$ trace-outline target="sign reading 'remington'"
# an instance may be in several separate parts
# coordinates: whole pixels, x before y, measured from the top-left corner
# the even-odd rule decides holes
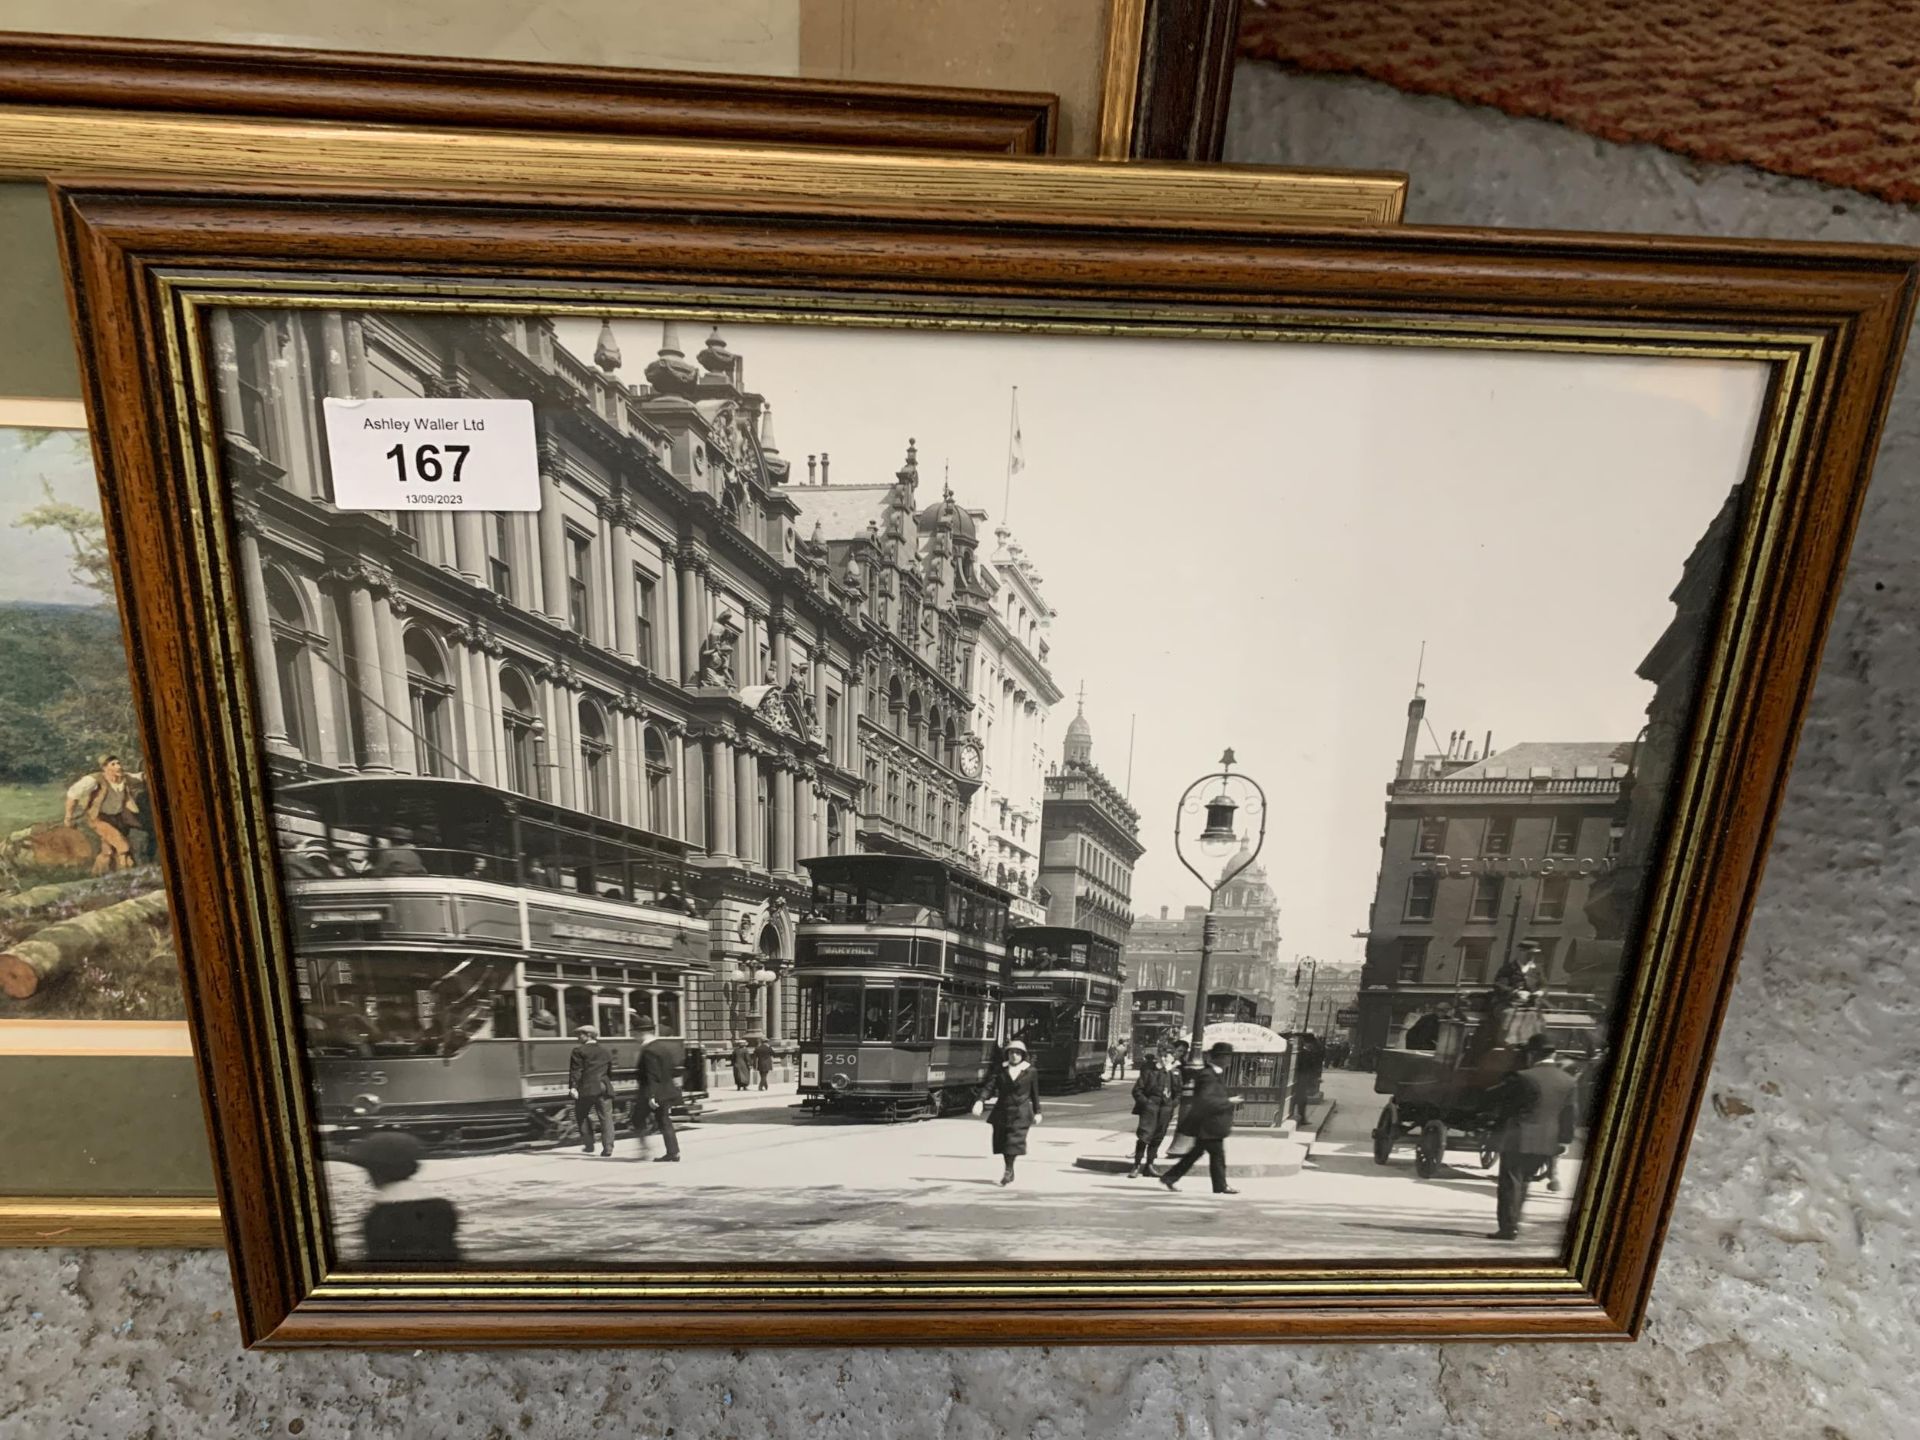
[[[326,399],[323,407],[335,506],[344,510],[539,510],[540,485],[532,403],[526,400],[464,399]]]

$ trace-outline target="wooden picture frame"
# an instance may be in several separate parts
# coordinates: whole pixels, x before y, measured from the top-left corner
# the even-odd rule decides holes
[[[210,1110],[244,1337],[259,1345],[896,1343],[1631,1337],[1640,1326],[1747,917],[1915,297],[1915,254],[1890,248],[1432,230],[1299,230],[1268,219],[1252,194],[1272,177],[901,159],[877,182],[871,157],[708,152],[695,185],[672,148],[633,148],[622,194],[469,194],[347,186],[88,181],[60,187],[58,206],[128,624],[153,666],[147,712],[177,911],[188,935],[190,1005]],[[1698,701],[1685,727],[1621,1005],[1604,1113],[1595,1120],[1564,1245],[1550,1258],[1389,1263],[1103,1262],[679,1265],[669,1270],[371,1269],[340,1264],[328,1238],[294,1011],[285,901],[269,829],[266,758],[232,549],[229,465],[211,428],[206,318],[225,305],[437,308],[806,317],[812,323],[1262,336],[1482,350],[1741,358],[1769,376]]]
[[[113,39],[0,32],[0,105],[94,112],[314,121],[341,124],[663,138],[698,136],[720,142],[905,148],[968,153],[1049,154],[1056,148],[1057,100],[1046,94],[773,77],[351,53],[280,47]]]

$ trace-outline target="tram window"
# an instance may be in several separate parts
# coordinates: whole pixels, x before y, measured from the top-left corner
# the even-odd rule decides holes
[[[827,984],[824,993],[824,1038],[829,1041],[858,1040],[860,1033],[861,1001],[860,987],[856,984]]]
[[[952,1032],[952,1002],[945,998],[941,998],[938,1003],[937,1021],[935,1034],[937,1038],[949,1038]]]
[[[800,1011],[798,1037],[802,1042],[816,1041],[821,1038],[821,999],[820,986],[813,982],[803,982],[799,990]]]
[[[594,1024],[594,997],[591,991],[583,987],[573,986],[566,989],[564,996],[565,1029],[569,1034],[581,1027]]]
[[[530,985],[527,989],[530,1036],[534,1038],[557,1035],[561,1031],[555,989],[547,985]]]
[[[681,1035],[681,998],[677,993],[663,992],[658,996],[658,1032],[663,1036],[677,1037]]]
[[[596,1007],[599,1017],[597,1026],[603,1038],[624,1038],[627,1033],[625,1014],[625,1006],[621,997],[617,995],[603,995],[598,998]]]
[[[630,1029],[637,1029],[642,1021],[655,1023],[653,998],[650,992],[642,991],[633,991],[628,998],[628,1013]]]
[[[892,1039],[897,1043],[911,1043],[915,1037],[919,1007],[918,987],[902,986],[896,996]]]
[[[961,1039],[980,1039],[983,1017],[980,1005],[976,1002],[960,1002]]]
[[[891,988],[868,987],[863,996],[864,1014],[861,1037],[866,1042],[888,1042],[892,1040],[892,1022],[894,1010],[894,994]]]
[[[491,1034],[496,1038],[520,1039],[518,1004],[516,993],[509,988],[495,994],[492,998]]]

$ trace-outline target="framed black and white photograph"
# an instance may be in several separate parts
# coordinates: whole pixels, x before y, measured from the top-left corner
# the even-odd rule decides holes
[[[926,209],[926,218],[763,217],[746,174],[701,204],[703,259],[673,258],[687,203],[605,200],[571,232],[549,202],[491,197],[478,241],[452,198],[391,216],[377,196],[307,200],[84,186],[65,199],[66,232],[110,446],[135,619],[178,639],[170,686],[219,744],[186,749],[175,717],[154,716],[167,841],[247,862],[181,879],[201,943],[188,973],[218,1125],[245,1134],[263,1186],[234,1230],[245,1267],[289,1266],[249,1333],[278,1343],[429,1338],[949,1338],[966,1317],[1010,1338],[1442,1333],[1619,1334],[1638,1314],[1808,659],[1872,429],[1818,306],[1749,251],[1689,243],[1622,253],[1581,310],[1555,307],[1593,243],[1479,236],[1271,235],[1180,221],[1216,274],[1122,234]],[[1847,363],[1885,374],[1912,273],[1904,259],[1823,249],[1797,262],[1857,291]],[[136,413],[115,348],[141,338],[174,388]],[[274,208],[332,230],[319,250],[283,255]],[[155,606],[176,574],[208,608],[180,630]],[[155,268],[123,290],[92,260],[119,247]],[[915,260],[911,285],[878,271],[877,233]],[[1735,314],[1748,285],[1800,319]],[[504,278],[516,226],[541,262]],[[1387,275],[1429,267],[1417,310]],[[240,980],[210,968],[226,934]]]

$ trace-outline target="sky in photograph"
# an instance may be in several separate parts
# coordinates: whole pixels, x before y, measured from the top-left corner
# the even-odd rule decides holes
[[[939,498],[943,479],[993,526],[1009,521],[1058,613],[1050,634],[1052,674],[1067,696],[1047,724],[1048,753],[1055,758],[1083,682],[1096,762],[1139,808],[1145,852],[1135,870],[1134,901],[1143,918],[1206,899],[1171,851],[1172,812],[1182,791],[1229,747],[1268,793],[1272,812],[1262,858],[1281,905],[1282,954],[1355,962],[1377,872],[1385,787],[1397,762],[1423,643],[1429,751],[1455,729],[1500,748],[1523,741],[1631,741],[1652,691],[1633,672],[1673,615],[1669,595],[1688,552],[1742,474],[1764,392],[1758,364],[1216,340],[1178,341],[728,325],[724,337],[745,363],[745,384],[772,402],[778,446],[802,477],[808,453],[830,452],[835,484],[888,482],[917,439],[923,505]],[[656,323],[620,324],[624,379],[637,383],[660,342]],[[1009,412],[1017,385],[1024,467],[1007,488]],[[597,323],[564,321],[561,337],[577,355],[592,355]],[[681,337],[691,358],[710,327],[684,324]]]
[[[29,528],[19,525],[20,517],[52,500],[98,513],[99,497],[87,435],[81,430],[41,430],[0,425],[0,603],[26,601],[94,606],[101,603],[100,596],[72,576],[72,550],[64,533],[48,527]]]

